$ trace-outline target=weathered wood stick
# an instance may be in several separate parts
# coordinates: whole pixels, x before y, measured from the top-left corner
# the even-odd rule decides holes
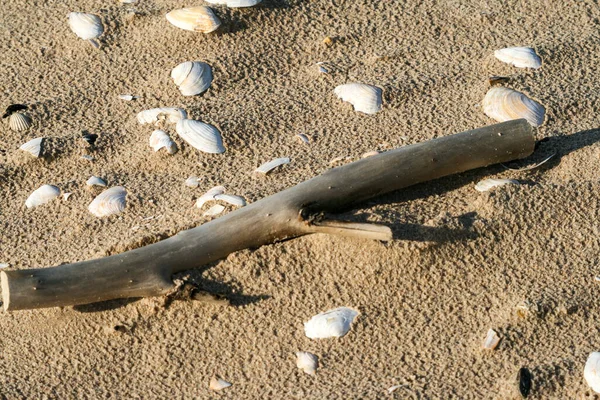
[[[355,203],[419,183],[468,170],[525,157],[534,151],[534,140],[529,123],[521,119],[456,134],[390,151],[330,170],[319,176],[232,212],[224,216],[157,243],[108,257],[48,268],[24,270],[7,270],[0,273],[4,310],[14,310],[85,304],[119,298],[156,296],[165,294],[173,288],[172,274],[198,267],[225,257],[230,253],[312,233],[325,233],[383,240],[391,240],[391,231],[388,227],[326,220],[321,215],[325,212],[335,213]]]

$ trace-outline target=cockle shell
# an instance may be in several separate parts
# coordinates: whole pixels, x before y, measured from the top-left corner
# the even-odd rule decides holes
[[[500,341],[500,337],[497,334],[493,329],[489,329],[482,345],[482,348],[488,350],[492,350],[496,348]]]
[[[44,185],[32,192],[25,202],[26,207],[29,208],[36,207],[43,204],[47,203],[60,195],[60,190],[58,187],[51,185]]]
[[[510,47],[494,51],[495,57],[501,61],[512,65],[519,68],[531,68],[536,69],[541,67],[542,60],[536,53],[534,49],[529,47]]]
[[[218,391],[228,387],[232,386],[232,384],[216,376],[213,376],[210,381],[209,388],[212,390]]]
[[[155,123],[162,119],[166,119],[167,122],[172,123],[176,123],[183,119],[187,119],[187,115],[186,111],[180,108],[170,107],[165,107],[161,108],[155,108],[142,111],[137,114],[137,121],[141,124]]]
[[[205,1],[212,4],[221,5],[225,5],[230,8],[249,7],[253,6],[261,2],[263,0],[207,0]]]
[[[179,121],[176,126],[176,131],[182,139],[195,148],[206,153],[217,154],[225,152],[220,133],[218,129],[212,125],[201,122],[200,121],[183,119]]]
[[[318,339],[344,336],[350,329],[354,318],[359,315],[359,312],[353,309],[345,307],[341,307],[317,315],[311,318],[308,322],[304,323],[304,329],[307,337],[313,339]]]
[[[545,113],[544,107],[536,101],[530,99],[524,94],[514,90],[503,87],[493,87],[487,93],[482,104],[484,113],[497,121],[501,122],[523,118],[527,120],[532,126],[537,127],[541,125],[544,121]]]
[[[476,184],[475,189],[480,192],[485,192],[495,187],[501,186],[509,184],[519,184],[519,181],[511,179],[486,179],[481,181]]]
[[[246,205],[246,201],[243,197],[229,194],[218,194],[214,196],[214,200],[220,200],[228,203],[235,206],[242,207]]]
[[[381,110],[382,104],[382,90],[375,86],[358,83],[351,83],[338,86],[334,89],[334,93],[342,100],[351,103],[354,107],[355,111],[367,114],[374,114]]]
[[[171,139],[167,133],[161,130],[155,130],[151,135],[149,141],[150,146],[154,149],[155,153],[159,150],[164,147],[169,154],[175,154],[177,151],[177,147],[175,143]]]
[[[102,179],[96,176],[92,176],[86,181],[86,185],[91,186],[97,186],[106,187],[107,185],[107,183]]]
[[[104,191],[93,200],[88,207],[88,210],[97,217],[103,217],[122,212],[126,206],[126,199],[127,193],[124,187],[120,186],[115,186]]]
[[[17,131],[22,131],[26,130],[31,126],[32,122],[30,118],[26,115],[22,113],[16,113],[10,114],[9,121],[9,126],[12,130]]]
[[[589,356],[585,365],[584,372],[584,377],[587,383],[593,391],[600,394],[600,352],[592,352]]]
[[[296,352],[297,359],[296,364],[298,368],[302,369],[306,373],[310,375],[315,375],[316,371],[318,367],[318,357],[312,353],[306,352]]]
[[[291,161],[290,160],[289,158],[277,158],[263,164],[258,167],[255,171],[256,172],[261,173],[266,175],[267,174],[274,169],[281,165],[287,164]]]
[[[72,12],[68,14],[70,28],[80,39],[89,40],[94,39],[102,35],[104,28],[100,18],[96,15],[78,12]]]
[[[206,202],[215,200],[215,196],[220,195],[224,193],[225,189],[223,186],[215,186],[209,190],[204,194],[197,199],[195,204],[197,208],[202,208],[203,206]]]
[[[214,216],[222,213],[225,209],[225,207],[219,204],[217,204],[210,207],[205,213],[204,211],[203,216]]]
[[[166,19],[173,25],[181,29],[198,32],[209,33],[214,31],[221,25],[221,21],[215,15],[211,8],[204,6],[199,6],[197,7],[185,8],[171,11],[166,15]]]
[[[207,90],[210,86],[213,79],[212,70],[210,66],[203,62],[196,61],[192,62],[185,62],[178,65],[171,71],[171,76],[183,96],[193,96],[201,93]]]
[[[25,151],[29,153],[35,157],[40,157],[40,156],[42,152],[42,143],[44,139],[45,138],[35,138],[23,144],[19,149]]]

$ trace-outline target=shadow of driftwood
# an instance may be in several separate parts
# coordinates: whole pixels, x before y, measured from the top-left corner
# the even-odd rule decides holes
[[[127,306],[129,304],[136,302],[140,300],[140,298],[127,298],[123,299],[118,299],[100,302],[82,305],[73,306],[73,310],[82,313],[89,313],[94,312],[114,310],[123,307]]]

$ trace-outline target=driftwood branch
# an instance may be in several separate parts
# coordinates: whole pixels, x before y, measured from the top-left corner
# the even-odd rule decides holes
[[[5,270],[0,273],[4,310],[14,310],[85,304],[119,298],[157,296],[173,290],[172,274],[198,267],[225,257],[230,253],[312,233],[334,234],[381,240],[392,239],[389,227],[367,224],[342,222],[323,219],[323,213],[335,213],[356,203],[415,184],[476,168],[526,157],[534,151],[534,139],[530,127],[525,120],[515,120],[396,149],[330,170],[319,176],[230,213],[203,225],[180,233],[164,241],[105,258],[48,268],[24,270]]]

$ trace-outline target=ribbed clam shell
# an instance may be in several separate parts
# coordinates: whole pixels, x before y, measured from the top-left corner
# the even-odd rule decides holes
[[[180,108],[170,107],[162,107],[160,108],[155,108],[142,111],[137,114],[137,121],[141,124],[155,123],[162,119],[166,119],[170,123],[176,123],[183,119],[187,119],[187,115],[186,111]]]
[[[22,131],[27,130],[31,126],[32,122],[30,118],[26,115],[21,113],[12,113],[9,118],[9,126],[12,130],[17,131]]]
[[[204,211],[203,216],[214,216],[222,213],[225,209],[225,207],[219,204],[217,204],[210,207],[205,213]]]
[[[224,193],[225,189],[223,186],[216,186],[207,191],[206,193],[199,197],[196,201],[196,207],[200,208],[204,207],[203,206],[206,202],[215,200],[215,196],[220,195]]]
[[[318,367],[318,360],[317,356],[311,353],[307,352],[296,352],[297,359],[296,364],[298,368],[302,369],[306,373],[310,375],[314,375]]]
[[[352,322],[359,312],[353,309],[345,307],[341,307],[317,315],[311,318],[308,322],[304,323],[304,328],[306,336],[312,339],[318,339],[336,337],[342,337],[350,330]]]
[[[215,196],[214,195],[214,199],[223,201],[235,206],[242,207],[246,205],[246,202],[244,198],[240,196],[228,194],[219,194]]]
[[[529,47],[510,47],[505,49],[496,50],[494,54],[496,58],[503,62],[507,63],[520,68],[531,68],[536,69],[541,67],[542,62],[540,57],[536,53],[534,49]]]
[[[166,15],[166,19],[173,25],[181,29],[192,31],[207,33],[213,32],[221,25],[221,21],[216,16],[210,8],[205,6],[199,6],[197,7],[185,8],[171,11]]]
[[[25,202],[26,207],[29,208],[36,207],[40,205],[44,204],[52,200],[60,195],[60,190],[58,187],[51,185],[44,185],[32,192]]]
[[[267,162],[259,166],[255,171],[259,173],[266,174],[267,174],[271,171],[279,166],[290,163],[290,158],[278,158]]]
[[[225,5],[228,7],[232,8],[247,7],[251,7],[255,5],[260,3],[262,0],[206,0],[207,3],[215,4],[220,5]]]
[[[106,187],[107,185],[107,183],[102,179],[96,176],[91,176],[86,182],[87,185],[90,186],[97,186]]]
[[[381,110],[382,104],[382,90],[375,86],[358,83],[351,83],[338,86],[334,89],[334,93],[342,100],[348,102],[353,105],[355,111],[367,114],[374,114]]]
[[[126,199],[127,193],[124,187],[120,186],[115,186],[104,191],[93,200],[88,207],[88,210],[97,217],[103,217],[122,212],[126,206]]]
[[[232,384],[222,379],[215,376],[213,377],[212,377],[210,381],[209,388],[212,390],[218,391],[228,387],[232,386]]]
[[[584,377],[587,383],[594,392],[600,393],[600,352],[592,352],[589,356],[585,365],[584,372]]]
[[[543,106],[537,102],[528,98],[526,95],[517,91],[503,87],[493,87],[487,93],[483,100],[482,104],[484,113],[495,120],[501,122],[523,118],[527,120],[532,126],[537,127],[541,125],[544,121],[545,115],[545,110]]]
[[[19,149],[25,151],[29,153],[35,157],[40,157],[40,156],[42,152],[42,143],[44,139],[45,138],[35,138],[23,144]]]
[[[194,120],[189,120],[185,119],[179,121],[176,126],[176,131],[182,139],[195,148],[206,153],[219,154],[225,152],[225,150],[219,130],[215,127],[209,124]]]
[[[213,79],[212,70],[210,66],[204,62],[194,61],[192,62],[185,62],[180,64],[173,69],[171,73],[171,76],[183,96],[191,96],[199,94],[207,90],[210,86]]]
[[[151,135],[149,142],[150,145],[154,150],[156,152],[162,148],[166,148],[167,152],[170,154],[176,153],[177,149],[175,142],[173,142],[167,133],[161,130],[155,130]]]
[[[485,192],[495,187],[501,186],[509,184],[519,184],[519,181],[511,179],[486,179],[481,181],[476,184],[475,189],[480,192]]]
[[[94,39],[102,35],[104,28],[100,18],[96,15],[78,12],[72,12],[68,14],[69,21],[69,25],[72,31],[81,39],[88,40]]]

